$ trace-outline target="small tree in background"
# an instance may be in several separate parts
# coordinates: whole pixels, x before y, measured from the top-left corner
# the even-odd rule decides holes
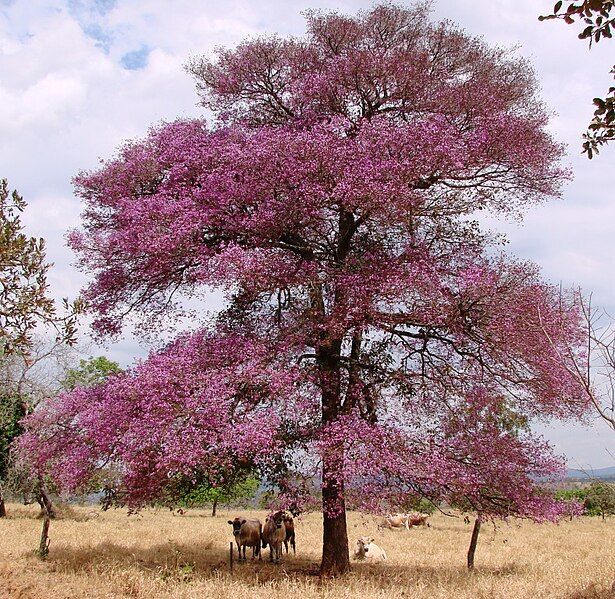
[[[25,481],[25,473],[11,472],[11,445],[21,432],[20,420],[34,409],[44,399],[54,396],[61,388],[60,382],[70,364],[75,360],[76,350],[60,341],[47,339],[36,335],[29,338],[27,354],[16,352],[4,354],[0,360],[0,388],[2,392],[0,396],[0,436],[3,440],[0,444],[0,461],[2,465],[0,472],[0,514],[5,513],[3,489],[41,502],[46,487],[39,481],[35,485]],[[39,494],[34,493],[34,489],[41,489]]]
[[[17,396],[9,392],[3,391],[0,395],[0,517],[6,517],[6,511],[4,495],[2,487],[4,487],[8,476],[10,463],[10,448],[12,443],[22,431],[20,423],[21,419],[26,415],[27,398]]]
[[[413,511],[431,515],[436,511],[437,507],[436,503],[418,495],[409,494],[399,506],[401,510],[406,512]]]
[[[53,492],[53,482],[42,472],[38,472],[13,459],[11,449],[22,431],[20,420],[26,415],[33,412],[41,401],[53,397],[64,389],[100,384],[110,375],[122,371],[117,364],[103,357],[81,360],[78,367],[69,367],[76,361],[76,350],[62,342],[48,340],[35,336],[29,340],[28,354],[14,353],[6,355],[0,363],[0,380],[5,393],[0,399],[0,482],[10,493],[23,496],[25,503],[38,502],[43,520],[43,527],[37,554],[44,558],[48,552],[50,520],[56,517],[56,511],[50,496],[50,487]],[[4,499],[0,493],[0,515],[4,510]]]
[[[543,489],[537,481],[551,477],[553,472],[565,472],[565,462],[552,454],[546,442],[532,434],[527,418],[512,407],[506,397],[483,388],[473,390],[465,406],[456,412],[451,412],[443,430],[443,444],[451,462],[462,464],[452,485],[426,487],[424,492],[436,500],[443,500],[464,513],[474,513],[475,519],[467,554],[467,569],[474,569],[475,555],[481,527],[484,522],[512,517],[525,518],[537,521],[555,521],[570,513],[570,505],[554,498],[553,494]]]
[[[101,384],[111,376],[121,373],[122,370],[117,362],[110,360],[104,356],[86,358],[81,360],[78,366],[67,371],[61,383],[62,388],[66,390],[73,390],[79,387],[89,387]]]
[[[227,506],[231,504],[245,505],[250,500],[254,498],[259,486],[259,479],[250,472],[231,473],[229,478],[223,479],[216,484],[205,482],[190,488],[175,501],[177,505],[188,508],[212,505],[212,517],[216,517],[218,505]]]
[[[587,489],[586,495],[584,501],[585,510],[588,515],[600,515],[604,521],[606,516],[615,514],[615,485],[604,482],[593,481]]]

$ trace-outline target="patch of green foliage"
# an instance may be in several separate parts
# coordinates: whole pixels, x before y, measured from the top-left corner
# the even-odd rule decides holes
[[[10,393],[8,394],[0,394],[0,481],[5,480],[9,466],[9,449],[12,442],[22,431],[20,420],[25,416],[26,408],[26,400],[22,397]]]
[[[118,363],[103,356],[80,360],[79,366],[68,370],[62,382],[62,387],[67,390],[72,390],[78,387],[88,387],[95,386],[104,382],[108,377],[123,372]]]
[[[615,515],[615,486],[605,482],[595,481],[588,486],[583,488],[559,490],[555,494],[556,499],[567,501],[576,501],[584,505],[584,515],[591,516],[600,516],[604,518],[608,515]]]
[[[247,473],[232,478],[228,482],[224,482],[214,485],[208,482],[204,482],[186,490],[177,502],[178,506],[183,508],[200,507],[213,504],[226,505],[237,503],[247,502],[255,496],[259,486],[259,481],[253,474]]]
[[[409,512],[413,511],[431,515],[437,508],[436,504],[426,498],[416,495],[409,495],[404,503],[400,507],[402,511]]]

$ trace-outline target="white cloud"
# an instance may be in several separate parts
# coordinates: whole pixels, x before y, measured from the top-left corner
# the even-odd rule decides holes
[[[143,135],[152,123],[201,113],[191,79],[182,68],[190,56],[212,51],[215,46],[236,44],[240,39],[262,33],[301,34],[305,24],[300,12],[308,8],[327,8],[350,12],[372,5],[368,0],[323,1],[284,0],[232,0],[228,2],[181,0],[18,0],[0,3],[0,174],[23,193],[31,205],[26,217],[30,232],[47,238],[50,258],[57,264],[50,279],[56,296],[73,295],[85,279],[70,266],[73,258],[64,244],[64,231],[78,223],[79,204],[72,194],[70,179],[81,169],[95,168],[99,157],[109,157],[124,139]],[[611,181],[615,148],[610,148],[590,163],[580,152],[580,136],[592,114],[591,97],[603,94],[611,81],[608,71],[612,65],[613,42],[605,41],[590,51],[576,37],[577,30],[560,22],[538,22],[537,15],[552,5],[531,0],[440,0],[435,7],[436,18],[449,17],[475,35],[481,35],[491,44],[520,47],[516,52],[533,60],[545,102],[557,113],[550,126],[556,137],[569,145],[569,158],[576,180],[566,188],[562,201],[528,211],[523,227],[508,223],[495,225],[509,234],[511,253],[540,262],[547,279],[596,291],[596,300],[615,312],[615,261],[611,261],[615,206]],[[110,351],[124,363],[146,350],[129,337]],[[549,433],[573,459],[577,450],[576,437],[555,431]],[[146,48],[148,58],[131,71],[123,67],[121,58]],[[603,455],[602,444],[590,442],[581,459],[586,464],[592,446],[596,456]]]

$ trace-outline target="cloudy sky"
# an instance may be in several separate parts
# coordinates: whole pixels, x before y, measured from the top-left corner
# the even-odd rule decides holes
[[[305,28],[301,12],[308,8],[324,8],[350,12],[372,5],[364,0],[228,0],[224,2],[209,0],[0,0],[0,174],[30,202],[26,220],[30,233],[47,238],[49,258],[55,263],[50,279],[55,296],[75,296],[86,279],[71,267],[72,257],[63,240],[66,230],[79,225],[80,203],[73,197],[70,180],[79,170],[95,168],[100,158],[109,157],[123,140],[144,134],[152,123],[176,118],[202,115],[191,80],[182,67],[191,56],[209,53],[217,46],[234,44],[245,37],[266,33],[301,34]],[[533,62],[541,85],[543,99],[554,112],[550,127],[557,138],[568,145],[568,162],[576,178],[565,190],[563,200],[529,211],[523,223],[495,223],[496,228],[508,232],[511,252],[540,264],[548,281],[581,287],[594,295],[594,303],[615,312],[615,261],[612,256],[615,227],[615,194],[612,183],[615,163],[615,148],[609,148],[591,162],[580,154],[580,136],[592,114],[591,98],[602,95],[610,84],[608,72],[614,61],[615,41],[602,43],[590,50],[576,36],[576,30],[559,22],[538,22],[537,15],[550,10],[554,0],[434,0],[434,18],[449,18],[490,43],[514,48]],[[615,435],[599,423],[591,428],[554,426],[541,428],[573,466],[611,466],[615,460]],[[126,365],[147,349],[130,336],[110,347],[99,349]]]

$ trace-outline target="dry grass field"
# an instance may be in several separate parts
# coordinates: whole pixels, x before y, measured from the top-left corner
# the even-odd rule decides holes
[[[389,561],[381,565],[355,564],[351,574],[341,579],[321,580],[316,574],[321,544],[321,521],[316,513],[297,521],[297,556],[287,555],[281,565],[271,565],[267,561],[236,564],[231,574],[228,568],[228,549],[231,536],[227,520],[240,512],[222,512],[214,519],[206,511],[192,510],[181,516],[167,511],[146,511],[136,516],[127,516],[124,511],[92,512],[91,508],[75,508],[75,518],[52,521],[50,555],[43,563],[32,552],[38,544],[41,522],[36,519],[36,509],[9,504],[9,518],[0,521],[0,598],[40,599],[133,597],[150,599],[279,598],[383,598],[404,597],[416,599],[538,598],[601,599],[612,597],[610,589],[615,577],[615,521],[585,518],[559,525],[541,525],[514,521],[497,529],[484,525],[477,552],[477,569],[470,574],[465,568],[465,553],[472,528],[460,519],[434,515],[431,528],[377,532],[374,518],[353,514],[348,518],[351,541],[368,533],[388,552]]]

